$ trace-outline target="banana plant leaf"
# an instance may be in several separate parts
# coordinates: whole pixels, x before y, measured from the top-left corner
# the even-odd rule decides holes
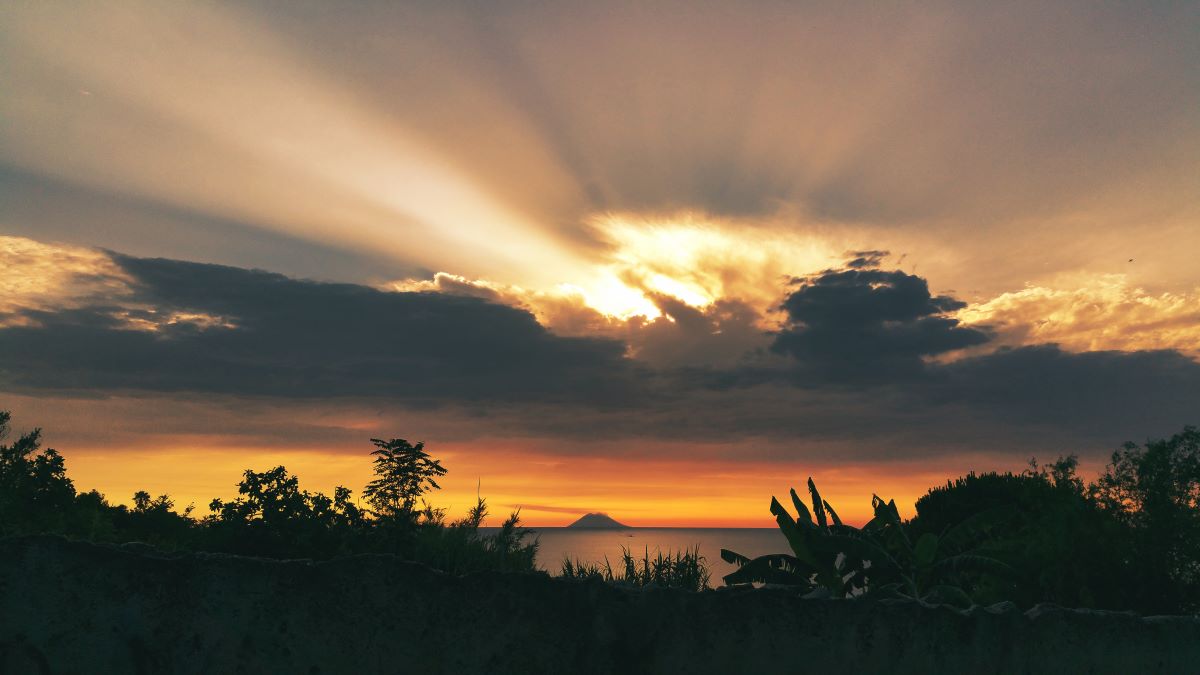
[[[974,604],[969,595],[962,589],[956,586],[943,584],[934,586],[927,591],[921,598],[922,601],[933,604],[947,604],[956,606],[962,608],[968,608]]]
[[[890,567],[899,569],[900,565],[888,551],[870,538],[862,535],[850,534],[836,534],[832,533],[814,540],[813,545],[822,556],[834,557],[838,554],[843,554],[848,560],[864,561],[871,560],[871,570],[875,573],[881,573]]]
[[[940,538],[940,548],[945,551],[957,553],[965,551],[969,545],[988,536],[991,532],[1008,522],[1017,514],[1007,507],[997,507],[977,513],[946,529]]]
[[[745,556],[730,550],[722,548],[720,551],[720,556],[725,562],[736,565],[740,567],[751,561],[751,559]]]
[[[756,582],[763,583],[792,585],[809,588],[813,586],[811,579],[813,572],[799,560],[785,554],[771,554],[748,560],[736,570],[723,578],[727,585]],[[724,559],[726,551],[722,550],[722,556]]]
[[[1017,572],[1010,565],[994,558],[975,554],[958,554],[938,561],[934,564],[931,571],[936,576],[943,576],[963,572],[970,572],[984,574],[1004,578],[1013,578]]]
[[[782,505],[775,497],[772,497],[770,508],[771,514],[775,516],[781,527],[783,527],[783,522],[787,522],[790,526],[795,527],[797,523]]]
[[[790,493],[791,499],[799,517],[797,522],[813,526],[814,524],[813,519],[807,507],[798,496],[794,489],[790,489]]]
[[[823,506],[823,502],[812,478],[810,477],[807,482],[812,501],[814,515],[818,526],[822,528],[827,528],[827,517]]]
[[[815,529],[808,528],[802,529],[780,503],[773,497],[771,503],[771,513],[776,516],[777,523],[797,558],[813,568],[820,568],[821,564],[819,560],[813,553],[808,543],[806,532],[815,532]]]
[[[914,548],[914,562],[918,568],[926,568],[933,564],[938,548],[939,541],[936,535],[927,532],[919,538]]]
[[[904,590],[908,587],[902,582],[891,582],[889,583],[875,583],[870,586],[870,593],[872,597],[886,599],[890,598],[905,599],[914,599]]]
[[[835,526],[843,527],[843,523],[838,515],[831,505],[826,501],[822,499],[824,508],[828,513]]]

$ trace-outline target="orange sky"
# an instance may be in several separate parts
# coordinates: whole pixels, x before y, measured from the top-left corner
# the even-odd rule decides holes
[[[114,502],[129,503],[135,490],[170,494],[180,509],[194,503],[197,515],[204,515],[211,498],[233,499],[242,472],[283,465],[301,478],[301,488],[330,494],[336,485],[346,485],[358,494],[371,477],[369,437],[401,435],[428,441],[427,450],[450,470],[429,500],[457,517],[473,504],[477,490],[491,505],[493,525],[519,505],[525,524],[541,526],[565,526],[584,513],[602,511],[632,526],[772,527],[773,520],[767,508],[772,494],[787,503],[790,487],[807,499],[805,482],[811,475],[824,496],[846,521],[862,523],[871,517],[871,494],[895,500],[906,516],[925,490],[973,470],[1025,470],[1028,454],[964,450],[927,458],[837,459],[847,445],[817,449],[822,443],[761,438],[708,443],[655,440],[562,440],[503,436],[441,440],[463,435],[461,420],[452,415],[439,424],[437,414],[413,414],[393,420],[350,414],[321,405],[250,414],[269,434],[277,430],[270,418],[326,420],[346,425],[338,436],[289,442],[227,433],[240,419],[227,408],[198,401],[178,401],[173,407],[160,399],[57,400],[15,396],[7,399],[16,414],[15,427],[25,430],[32,419],[46,425],[44,441],[64,454],[70,475],[79,490],[98,489]],[[1102,454],[1092,454],[1082,462],[1081,474],[1090,478],[1102,469]],[[185,426],[174,414],[188,421],[189,431],[162,431]],[[1041,460],[1052,460],[1057,454],[1041,453]]]
[[[897,501],[906,517],[917,498],[952,472],[964,472],[972,460],[961,458],[959,468],[940,465],[936,468],[905,463],[885,467],[848,465],[811,471],[800,463],[749,463],[733,461],[657,461],[640,458],[565,458],[491,449],[485,456],[476,446],[450,447],[431,450],[451,471],[429,500],[448,509],[451,516],[461,516],[474,501],[477,486],[491,506],[493,526],[519,504],[525,524],[550,527],[567,525],[584,513],[601,511],[630,526],[717,527],[771,527],[775,523],[767,508],[772,494],[789,504],[788,491],[793,486],[807,502],[806,479],[811,474],[822,494],[846,521],[860,524],[871,518],[871,492]],[[116,501],[128,503],[134,491],[169,492],[179,508],[193,502],[196,515],[204,515],[212,497],[236,498],[236,482],[245,468],[265,469],[281,464],[301,477],[301,488],[330,493],[335,485],[344,484],[358,491],[371,478],[368,456],[279,450],[199,448],[127,452],[79,449],[65,452],[71,474],[78,488],[97,488]]]

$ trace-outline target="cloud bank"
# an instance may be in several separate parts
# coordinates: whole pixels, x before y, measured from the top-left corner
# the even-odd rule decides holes
[[[725,300],[700,309],[666,296],[656,296],[664,315],[652,321],[609,322],[610,332],[590,337],[562,336],[541,325],[529,310],[499,302],[473,284],[449,284],[443,291],[386,291],[361,285],[312,282],[259,270],[96,252],[94,283],[120,291],[61,307],[33,304],[9,307],[0,323],[0,390],[27,396],[199,397],[217,400],[249,397],[277,407],[343,400],[338,406],[394,407],[463,419],[476,433],[562,439],[655,439],[709,443],[751,438],[773,439],[762,455],[785,458],[780,442],[834,448],[859,458],[928,456],[972,449],[1084,445],[1152,434],[1193,422],[1200,407],[1200,364],[1174,350],[1068,351],[1054,344],[1004,345],[983,327],[963,325],[955,317],[966,304],[948,295],[933,294],[922,277],[880,267],[882,257],[858,256],[845,266],[798,279],[778,302],[783,319],[776,330],[763,330],[763,317],[748,306]]]

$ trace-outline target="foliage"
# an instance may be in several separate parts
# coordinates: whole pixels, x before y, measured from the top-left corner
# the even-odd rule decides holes
[[[1091,494],[1100,509],[1121,524],[1125,540],[1120,547],[1124,563],[1137,574],[1130,579],[1134,592],[1142,596],[1154,611],[1176,611],[1178,607],[1190,611],[1200,610],[1200,430],[1187,426],[1182,432],[1170,438],[1148,441],[1142,448],[1128,442],[1115,452],[1105,472],[1091,488]]]
[[[66,476],[64,459],[53,449],[40,449],[41,429],[35,429],[20,436],[11,445],[2,443],[9,436],[11,415],[8,411],[0,411],[0,534],[16,534],[66,528],[66,514],[75,497],[75,487]]]
[[[722,548],[721,555],[725,561],[738,565],[739,569],[724,578],[727,584],[757,582],[800,586],[809,589],[820,586],[839,596],[852,595],[861,592],[865,573],[861,559],[829,553],[835,547],[836,538],[851,536],[855,528],[844,525],[834,509],[821,496],[810,477],[808,485],[812,506],[811,513],[793,488],[789,493],[798,517],[794,518],[776,498],[772,497],[770,509],[793,554],[773,554],[752,559]]]
[[[873,557],[870,574],[880,591],[911,599],[968,606],[974,603],[970,589],[972,578],[1003,579],[1012,578],[1013,570],[1009,565],[985,554],[971,546],[1005,518],[1004,512],[994,509],[978,513],[938,534],[927,531],[914,539],[901,519],[893,499],[885,503],[877,496],[873,496],[874,518],[862,528],[870,540],[881,541],[887,555],[877,562]]]
[[[415,508],[417,500],[430,489],[441,489],[436,480],[448,472],[437,460],[433,459],[424,450],[424,443],[419,442],[414,446],[404,439],[393,439],[386,441],[379,439],[370,439],[377,449],[373,451],[375,479],[368,484],[364,491],[364,496],[375,511],[376,515],[387,518],[410,519],[419,513]],[[426,505],[424,511],[432,518],[431,506]]]
[[[738,566],[737,570],[724,578],[727,584],[758,582],[795,585],[807,590],[819,590],[834,597],[852,597],[871,592],[953,604],[971,604],[970,596],[958,582],[966,574],[1003,575],[1010,571],[1001,561],[962,548],[974,533],[988,526],[982,517],[963,523],[941,535],[926,533],[914,542],[910,537],[894,503],[873,496],[874,518],[861,529],[844,524],[828,502],[824,500],[810,477],[808,484],[812,507],[811,512],[793,489],[789,492],[798,517],[794,517],[773,497],[770,509],[792,550],[792,554],[774,554],[751,559],[726,549],[721,550],[723,559]]]
[[[1018,584],[1005,579],[973,578],[973,596],[983,604],[1008,599],[1024,606],[1050,601],[1067,606],[1114,608],[1134,606],[1139,600],[1130,596],[1125,567],[1113,554],[1113,543],[1121,538],[1122,530],[1114,520],[1096,508],[1081,480],[1075,475],[1077,460],[1072,455],[1040,468],[1034,460],[1029,471],[1019,474],[973,473],[931,490],[916,502],[916,515],[907,525],[913,536],[942,532],[956,524],[990,511],[1004,514],[981,536],[969,543],[988,555],[1004,561],[1014,568]]]
[[[709,588],[710,573],[698,547],[665,554],[656,550],[656,557],[650,558],[647,546],[641,560],[635,559],[628,548],[622,547],[622,561],[618,572],[614,573],[613,569],[606,556],[603,566],[567,558],[563,560],[560,576],[569,579],[598,579],[610,583],[639,587],[654,586],[668,588],[679,588],[691,591],[700,591]]]
[[[930,490],[916,502],[914,518],[903,521],[894,502],[873,497],[874,517],[860,529],[844,523],[809,479],[807,503],[791,490],[791,511],[773,497],[769,508],[789,544],[789,551],[751,559],[723,549],[722,558],[738,567],[724,582],[785,584],[838,597],[876,594],[959,604],[1011,600],[1023,606],[1049,601],[1064,605],[1161,613],[1200,611],[1200,431],[1189,426],[1173,437],[1119,447],[1098,481],[1087,485],[1077,476],[1078,462],[1072,455],[1018,474],[972,473]],[[142,541],[165,550],[213,551],[284,558],[323,558],[362,553],[392,554],[455,573],[483,570],[534,570],[537,545],[514,512],[492,535],[481,529],[489,511],[483,497],[460,521],[446,522],[446,511],[424,500],[447,470],[417,442],[372,439],[375,476],[364,492],[369,508],[361,507],[350,489],[338,485],[331,496],[302,489],[298,478],[281,466],[262,471],[245,470],[233,500],[212,500],[206,517],[193,518],[191,505],[179,511],[169,495],[137,491],[130,506],[111,504],[97,491],[77,492],[59,452],[41,446],[41,430],[34,429],[9,442],[11,415],[0,410],[0,536],[49,532],[99,542]],[[703,589],[710,575],[697,549],[636,559],[625,549],[618,568],[564,561],[562,574],[570,578],[600,578],[617,583]]]
[[[206,546],[212,550],[271,557],[327,557],[354,552],[360,527],[364,524],[363,514],[351,500],[351,490],[341,486],[335,488],[334,498],[300,489],[298,477],[289,474],[284,466],[278,466],[264,472],[245,471],[238,487],[239,498],[226,502],[215,498],[209,505],[210,515],[203,520]]]
[[[375,478],[368,487],[374,510],[361,509],[349,488],[337,486],[332,497],[300,488],[299,478],[280,465],[263,472],[246,469],[238,486],[238,497],[228,501],[213,499],[207,517],[193,519],[191,505],[177,513],[171,497],[138,490],[133,496],[132,507],[111,504],[97,491],[78,494],[66,474],[65,460],[53,449],[40,450],[40,429],[20,436],[11,446],[0,444],[0,534],[55,533],[101,542],[141,541],[166,550],[198,550],[281,558],[323,558],[362,553],[386,553],[421,562],[455,574],[481,570],[533,571],[537,545],[514,512],[493,535],[480,530],[489,510],[481,497],[463,520],[446,524],[445,510],[417,500],[429,490],[439,488],[435,479],[446,474],[446,469],[426,453],[422,442],[414,446],[401,439],[375,441]],[[10,414],[0,411],[0,441],[8,435]]]
[[[408,558],[454,574],[485,570],[504,571],[534,571],[537,548],[536,538],[526,544],[525,539],[531,535],[530,531],[520,526],[519,512],[513,512],[494,533],[487,534],[480,532],[480,527],[488,512],[485,499],[479,498],[467,516],[446,526],[441,519],[422,524],[411,531]]]

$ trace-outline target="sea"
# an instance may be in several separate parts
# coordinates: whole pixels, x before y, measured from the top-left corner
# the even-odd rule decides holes
[[[555,528],[533,528],[539,543],[536,561],[540,568],[554,575],[560,574],[564,559],[603,564],[606,558],[616,569],[622,559],[622,549],[628,549],[636,559],[648,552],[652,559],[660,550],[664,555],[687,549],[698,548],[711,573],[710,586],[722,586],[722,577],[736,568],[720,558],[720,549],[725,548],[752,558],[761,555],[790,551],[785,538],[777,528],[665,528],[589,529],[559,527]]]

